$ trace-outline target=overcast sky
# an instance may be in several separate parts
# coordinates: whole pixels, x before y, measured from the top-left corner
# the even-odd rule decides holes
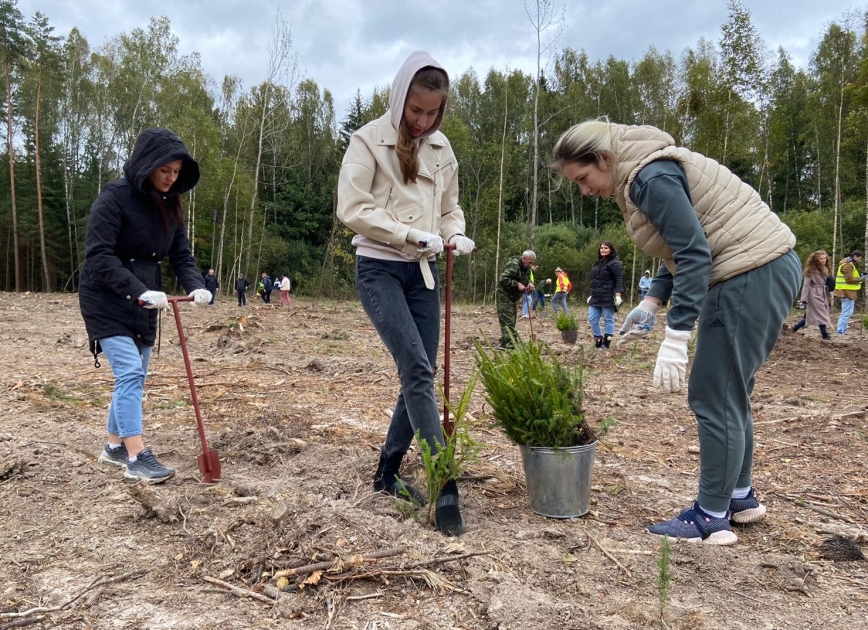
[[[18,5],[27,20],[37,10],[47,15],[58,34],[66,35],[73,26],[78,27],[94,49],[120,33],[146,26],[151,15],[167,15],[184,54],[199,51],[205,71],[219,83],[225,74],[239,74],[246,89],[264,79],[277,6],[292,30],[299,71],[334,93],[338,121],[343,118],[357,87],[365,98],[375,86],[389,85],[398,67],[412,50],[425,49],[454,77],[473,67],[482,78],[490,68],[514,68],[529,71],[535,68],[535,36],[521,0],[296,0],[283,4],[261,0],[181,0],[177,2],[123,2],[119,0],[19,0]],[[618,59],[637,60],[652,46],[661,51],[670,50],[678,59],[686,47],[694,47],[701,37],[717,41],[727,16],[727,0],[569,0],[552,2],[565,10],[565,27],[557,46],[585,50],[593,61],[613,55]],[[827,23],[841,20],[848,8],[864,14],[868,4],[843,0],[742,0],[762,38],[773,51],[783,45],[797,66],[806,66]]]

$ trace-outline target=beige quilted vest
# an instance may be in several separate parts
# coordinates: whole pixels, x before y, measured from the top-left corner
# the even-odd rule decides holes
[[[712,270],[709,286],[763,265],[781,256],[795,246],[795,236],[766,205],[755,190],[718,162],[682,147],[676,147],[671,136],[653,127],[612,124],[612,139],[615,161],[613,176],[616,200],[624,217],[626,229],[631,239],[646,255],[663,259],[672,274],[677,272],[672,252],[649,219],[630,199],[628,191],[639,171],[651,161],[666,159],[679,162],[686,172],[691,198],[696,215],[704,231],[712,252]]]

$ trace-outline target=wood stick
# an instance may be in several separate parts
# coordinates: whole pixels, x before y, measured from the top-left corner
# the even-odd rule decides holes
[[[598,542],[594,536],[586,532],[590,540],[601,550],[603,554],[611,560],[620,568],[625,572],[628,578],[632,579],[631,572],[619,561],[611,554]]]
[[[439,564],[452,561],[460,560],[476,556],[485,555],[489,555],[489,552],[485,551],[480,551],[478,552],[473,552],[452,556],[446,556],[425,561],[415,562],[403,568],[408,569],[412,569]]]
[[[291,576],[311,573],[322,570],[326,570],[336,565],[338,561],[330,561],[317,563],[279,571],[272,576],[272,579]],[[396,556],[404,553],[405,547],[396,547],[398,548],[387,549],[362,555],[362,562],[371,562],[377,559]]]
[[[241,598],[250,598],[272,604],[273,600],[265,596],[247,589],[244,589],[210,576],[203,576],[203,580],[207,582],[221,587],[229,591],[231,595]]]
[[[775,493],[776,495],[789,501],[800,507],[808,509],[825,516],[851,524],[855,522],[849,517],[811,505],[803,500],[788,496],[781,493]]]
[[[61,605],[53,607],[37,607],[21,612],[0,613],[0,619],[7,618],[23,618],[42,613],[51,613],[60,611],[68,607],[96,587],[123,581],[132,577],[139,577],[149,572],[152,569],[136,569],[121,575],[103,579],[98,578],[94,580],[77,595]]]
[[[37,616],[26,619],[21,619],[0,625],[0,630],[5,630],[15,628],[25,627],[34,624],[39,623],[45,620],[45,616]]]

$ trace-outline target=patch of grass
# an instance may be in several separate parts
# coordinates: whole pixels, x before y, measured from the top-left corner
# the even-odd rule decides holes
[[[43,393],[50,400],[62,402],[79,402],[81,399],[69,393],[63,389],[51,383],[46,383],[43,387]]]
[[[612,496],[615,497],[622,493],[624,490],[624,488],[618,484],[615,484],[608,489],[608,493]]]

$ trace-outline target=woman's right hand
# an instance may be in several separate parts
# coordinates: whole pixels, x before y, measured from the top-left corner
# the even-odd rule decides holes
[[[164,309],[168,308],[168,302],[166,294],[164,292],[156,291],[147,291],[139,296],[138,303],[147,309]]]

